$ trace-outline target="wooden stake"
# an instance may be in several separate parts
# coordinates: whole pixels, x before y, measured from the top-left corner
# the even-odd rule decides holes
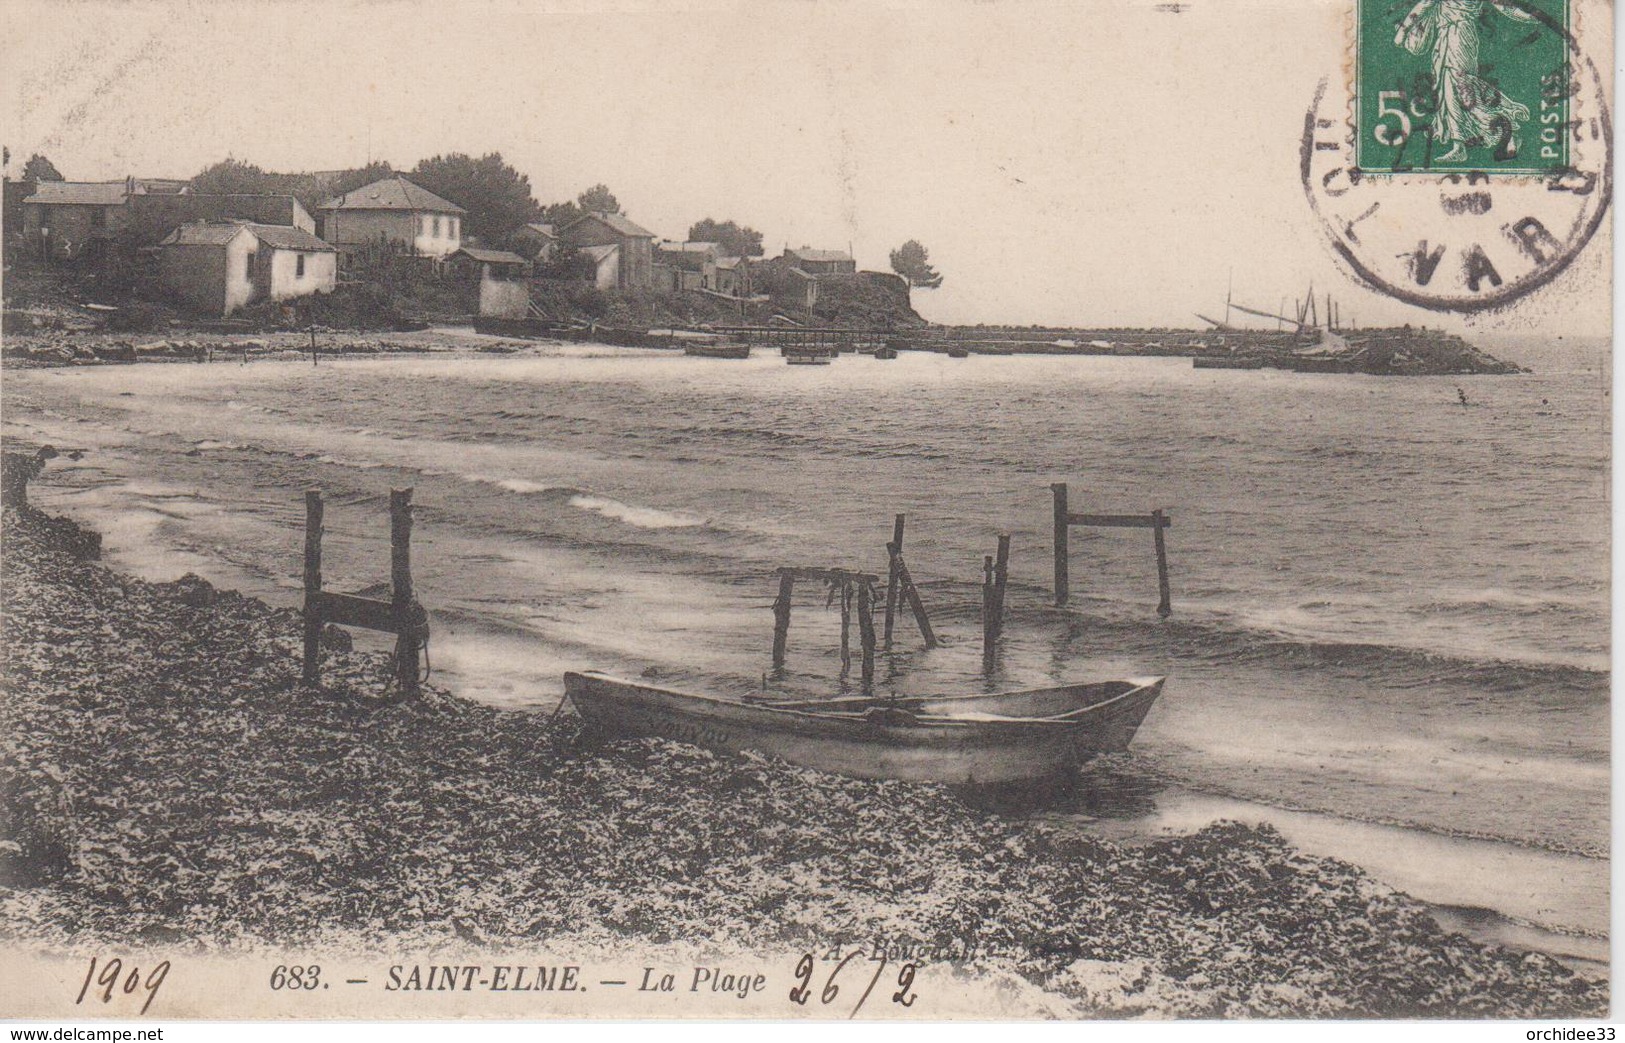
[[[899,557],[898,563],[900,587],[916,619],[927,649],[937,648],[938,641],[929,621],[921,598],[905,562]]]
[[[776,670],[784,665],[791,610],[791,602],[795,578],[787,573],[781,573],[779,591],[773,607],[775,618],[773,653],[773,664]]]
[[[304,558],[304,650],[302,680],[307,685],[317,685],[319,676],[319,644],[323,623],[320,612],[322,584],[321,566],[323,503],[320,490],[310,490],[305,493],[307,511]]]
[[[994,647],[993,616],[994,583],[993,579],[994,561],[992,555],[984,556],[984,579],[982,591],[982,609],[981,614],[984,650],[983,654],[984,670],[991,670]]]
[[[1000,534],[998,538],[998,546],[994,569],[995,619],[996,636],[1002,632],[1002,623],[1006,592],[1010,544],[1010,534]]]
[[[990,556],[984,557],[983,630],[984,646],[983,657],[984,671],[991,672],[996,665],[998,644],[1002,631],[1003,606],[1007,574],[1010,536],[1002,533],[999,537],[997,558]]]
[[[865,693],[872,690],[874,681],[876,640],[873,616],[874,591],[870,583],[859,579],[857,597],[858,619],[862,660],[862,682]]]
[[[852,604],[852,593],[850,584],[842,583],[837,592],[841,603],[841,631],[840,650],[843,675],[850,671],[851,660],[849,642],[849,638]]]
[[[390,499],[391,521],[391,571],[392,605],[399,632],[396,649],[396,677],[404,694],[417,695],[419,688],[417,655],[418,648],[412,625],[414,598],[410,564],[410,545],[412,525],[411,501],[412,488],[391,491]]]
[[[1157,509],[1152,512],[1154,539],[1158,570],[1160,600],[1157,611],[1160,617],[1167,618],[1171,613],[1171,593],[1165,544],[1164,531],[1167,525],[1163,510]]]
[[[899,598],[899,579],[905,522],[905,514],[899,513],[895,515],[893,540],[888,544],[889,566],[884,619],[884,646],[888,651],[892,648],[895,617]]]
[[[1056,606],[1067,605],[1069,595],[1068,557],[1069,522],[1068,501],[1068,488],[1066,483],[1052,483],[1052,490],[1054,497],[1054,585]]]

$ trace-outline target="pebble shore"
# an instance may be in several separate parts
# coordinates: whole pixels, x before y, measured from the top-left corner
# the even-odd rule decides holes
[[[1597,1017],[1608,1013],[1608,983],[1582,978],[1548,956],[1489,946],[1441,929],[1423,906],[1344,863],[1295,853],[1269,825],[1226,822],[1140,846],[1105,842],[1082,830],[977,811],[940,787],[849,780],[748,756],[723,756],[660,740],[592,742],[571,717],[488,708],[432,687],[409,703],[386,694],[387,657],[349,651],[346,636],[331,630],[319,690],[300,685],[300,615],[189,577],[158,585],[125,577],[92,560],[71,528],[28,509],[4,508],[0,576],[0,918],[8,945],[62,952],[109,940],[219,953],[360,938],[495,949],[549,943],[629,947],[707,941],[746,952],[899,940],[946,960],[1012,971],[1080,1017]]]

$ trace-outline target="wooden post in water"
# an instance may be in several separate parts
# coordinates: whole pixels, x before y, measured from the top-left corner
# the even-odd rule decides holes
[[[303,580],[304,584],[304,649],[302,679],[305,685],[317,685],[319,677],[319,645],[323,622],[320,611],[322,584],[321,564],[323,509],[322,493],[318,490],[307,490],[306,495],[306,521]]]
[[[842,583],[837,589],[836,593],[840,600],[841,622],[840,652],[842,663],[842,671],[843,675],[849,672],[851,659],[849,641],[852,605],[852,593],[850,584]]]
[[[984,646],[983,657],[984,671],[991,672],[996,664],[998,643],[1002,633],[1002,622],[1007,579],[1010,539],[1009,534],[999,534],[997,556],[984,557],[984,585],[983,618]]]
[[[900,578],[901,556],[905,524],[905,514],[899,513],[895,515],[893,540],[888,544],[889,566],[884,619],[884,630],[883,634],[884,646],[888,651],[892,648],[894,625],[900,592]]]
[[[1165,543],[1164,530],[1168,524],[1162,509],[1154,509],[1152,513],[1155,549],[1157,561],[1159,585],[1159,605],[1157,611],[1160,617],[1167,618],[1171,613],[1171,593]]]
[[[1068,550],[1070,516],[1068,510],[1068,485],[1064,483],[1051,483],[1054,500],[1053,516],[1054,522],[1054,575],[1055,605],[1066,606],[1069,597]]]
[[[990,671],[993,665],[995,641],[994,584],[994,557],[988,554],[984,559],[984,579],[982,591],[982,601],[983,659],[984,671]]]
[[[858,579],[857,605],[862,661],[862,684],[865,692],[872,690],[874,680],[876,641],[873,616],[873,603],[874,593],[871,585],[867,580]]]
[[[790,621],[794,576],[788,572],[781,570],[778,596],[773,605],[775,620],[773,651],[773,664],[775,669],[782,668],[785,661],[787,640]]]
[[[412,622],[414,598],[410,564],[410,545],[412,525],[411,503],[412,488],[392,491],[390,497],[391,525],[391,579],[392,607],[396,624],[399,628],[396,650],[396,677],[404,694],[417,695],[419,688],[417,653],[419,649]]]

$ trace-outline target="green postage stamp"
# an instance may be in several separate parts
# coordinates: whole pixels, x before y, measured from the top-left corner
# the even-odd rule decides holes
[[[1568,166],[1568,137],[1571,85],[1568,0],[1357,0],[1355,110],[1356,152],[1358,170],[1372,174],[1420,171],[1546,174]]]

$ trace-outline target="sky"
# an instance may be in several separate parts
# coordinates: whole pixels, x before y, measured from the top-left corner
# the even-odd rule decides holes
[[[734,219],[762,231],[770,255],[786,245],[853,249],[861,267],[887,269],[889,251],[909,238],[923,241],[946,280],[940,290],[915,292],[916,308],[934,321],[1200,327],[1226,296],[1266,309],[1313,288],[1337,297],[1343,316],[1365,324],[1416,323],[1472,331],[1603,336],[1609,332],[1611,229],[1604,228],[1570,272],[1514,309],[1464,321],[1402,304],[1360,287],[1334,260],[1304,199],[1296,168],[1304,115],[1322,78],[1342,79],[1348,5],[1327,0],[1145,0],[869,2],[479,2],[226,0],[220,3],[5,0],[0,116],[14,174],[29,154],[42,151],[71,179],[190,175],[228,155],[277,171],[341,169],[384,158],[404,170],[434,153],[498,151],[527,176],[543,204],[606,182],[632,218],[663,237],[680,239],[698,218]]]

